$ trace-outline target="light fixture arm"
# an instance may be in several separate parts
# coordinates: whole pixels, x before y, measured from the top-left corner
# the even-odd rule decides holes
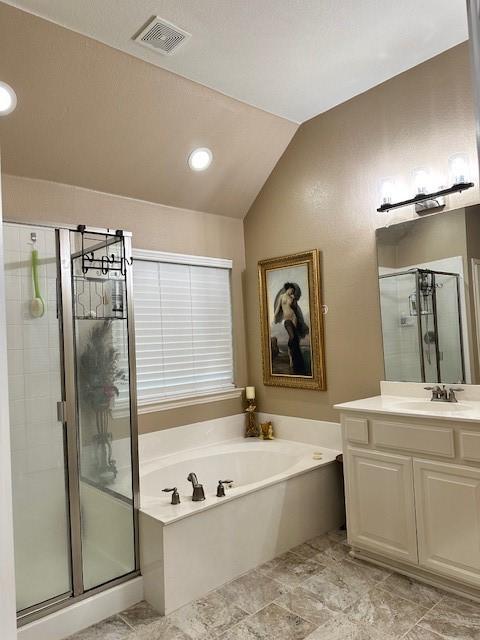
[[[429,193],[419,193],[412,198],[394,203],[385,203],[377,208],[377,212],[385,212],[390,210],[407,206],[428,200],[434,200],[453,193],[459,193],[474,186],[474,182],[461,183],[455,184],[448,188]]]

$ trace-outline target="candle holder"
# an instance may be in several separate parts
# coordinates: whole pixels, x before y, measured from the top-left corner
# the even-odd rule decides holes
[[[246,414],[246,424],[245,437],[259,437],[260,433],[258,425],[256,420],[255,413],[256,407],[255,403],[255,399],[247,399],[248,405],[245,410]]]

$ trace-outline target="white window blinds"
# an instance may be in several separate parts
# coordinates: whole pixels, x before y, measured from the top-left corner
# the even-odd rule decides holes
[[[159,253],[159,260],[135,259],[133,271],[137,370],[137,388],[139,403],[144,404],[176,396],[181,396],[233,388],[232,316],[231,311],[230,268],[177,263],[163,261]]]

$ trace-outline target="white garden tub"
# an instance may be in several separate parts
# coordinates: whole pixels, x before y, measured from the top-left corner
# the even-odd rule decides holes
[[[338,451],[316,447],[312,445],[282,440],[265,441],[241,438],[196,449],[184,451],[160,458],[144,466],[140,471],[141,495],[140,499],[142,511],[151,515],[165,525],[207,509],[220,506],[226,502],[295,476],[326,465],[334,461]],[[203,484],[206,500],[201,502],[192,502],[192,485],[186,478],[190,472],[196,473],[199,482]],[[231,488],[225,487],[226,494],[225,498],[216,498],[216,491],[219,480],[234,480]],[[182,502],[178,505],[170,505],[171,494],[163,493],[162,488],[177,487]]]
[[[165,615],[296,545],[339,526],[344,520],[343,494],[339,469],[334,459],[339,451],[315,445],[285,440],[264,441],[234,437],[228,440],[190,449],[182,450],[142,462],[140,470],[140,535],[142,567],[146,599]],[[186,477],[193,471],[205,489],[206,501],[192,502],[192,487]],[[234,480],[233,488],[226,490],[226,497],[216,498],[216,488],[219,480]],[[178,487],[181,499],[180,505],[170,505],[171,494],[162,493],[163,487]],[[322,459],[315,459],[319,452]]]

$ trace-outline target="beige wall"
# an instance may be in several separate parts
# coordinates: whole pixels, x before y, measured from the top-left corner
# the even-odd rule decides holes
[[[231,98],[82,35],[0,2],[0,78],[14,87],[18,97],[17,109],[7,118],[0,118],[0,136],[5,173],[60,182],[179,207],[242,218],[245,214],[299,125]],[[209,146],[215,155],[209,171],[200,174],[191,171],[187,165],[187,156],[193,148]]]
[[[237,386],[245,386],[247,377],[242,278],[245,267],[243,228],[241,220],[194,211],[179,209],[61,184],[7,175],[3,175],[2,182],[4,219],[12,221],[45,222],[94,225],[102,227],[123,228],[133,232],[133,247],[233,259],[232,287],[234,328],[235,373]],[[237,399],[173,410],[140,415],[139,421],[140,431],[145,432],[233,414],[241,411],[241,400]]]
[[[379,204],[378,183],[384,176],[400,176],[413,186],[411,175],[414,168],[426,165],[446,176],[448,157],[457,152],[466,152],[476,167],[475,126],[467,44],[463,44],[313,119],[301,126],[250,210],[245,222],[246,262],[246,306],[250,383],[257,385],[260,410],[312,418],[338,420],[338,413],[331,408],[334,403],[377,394],[383,373],[383,364],[376,265],[375,228],[415,216],[411,208],[387,214],[377,214],[376,209]],[[264,387],[262,381],[256,261],[316,247],[321,250],[324,301],[330,308],[325,320],[326,366],[328,391],[320,392]],[[479,201],[479,192],[477,188],[449,198],[447,208],[458,208]]]
[[[378,232],[377,239],[378,260],[379,266],[395,268],[409,267],[420,264],[454,256],[467,256],[466,219],[466,212],[463,208],[448,215],[430,215],[399,226],[385,228]]]

